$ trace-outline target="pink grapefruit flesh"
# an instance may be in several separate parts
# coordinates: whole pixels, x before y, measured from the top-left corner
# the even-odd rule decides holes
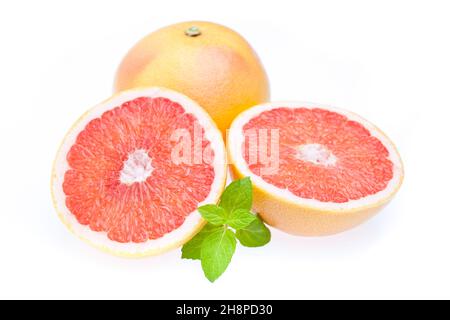
[[[393,178],[393,164],[389,157],[388,151],[381,141],[375,137],[360,123],[349,119],[345,116],[335,112],[319,108],[310,109],[300,107],[294,109],[283,107],[263,112],[243,126],[244,131],[255,129],[279,129],[279,143],[280,167],[276,174],[261,176],[265,181],[280,188],[288,190],[298,197],[328,202],[328,201],[341,203],[362,198],[385,189],[388,183]],[[258,162],[249,166],[251,170],[255,175],[260,175],[260,169],[264,164]],[[243,151],[247,162],[249,156],[248,151],[245,147]]]

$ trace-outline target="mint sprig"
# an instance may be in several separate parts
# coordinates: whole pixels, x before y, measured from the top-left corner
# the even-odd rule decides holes
[[[249,177],[232,182],[223,192],[218,205],[213,204],[209,204],[199,207],[198,210],[207,223],[200,232],[182,247],[182,258],[186,259],[201,260],[201,266],[206,277],[209,281],[213,282],[220,277],[227,268],[231,260],[236,248],[237,239],[243,246],[252,247],[258,247],[267,244],[271,238],[270,230],[267,228],[259,217],[251,212],[252,200],[252,185]]]

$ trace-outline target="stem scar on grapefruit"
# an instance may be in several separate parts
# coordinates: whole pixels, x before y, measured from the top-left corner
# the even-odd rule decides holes
[[[52,175],[52,194],[55,207],[64,224],[79,237],[94,246],[116,255],[134,257],[154,255],[182,245],[198,232],[205,223],[196,208],[203,204],[217,202],[224,187],[226,176],[225,148],[221,134],[211,118],[198,104],[181,94],[157,87],[125,91],[98,105],[84,114],[74,125],[64,139],[55,159]],[[186,153],[177,158],[180,145]],[[183,145],[179,144],[184,138],[188,138]]]
[[[230,128],[227,147],[233,176],[237,178],[248,176],[252,178],[254,197],[253,208],[269,224],[291,234],[311,236],[330,235],[349,229],[365,221],[375,214],[391,200],[400,187],[403,179],[403,166],[399,155],[395,147],[388,137],[372,124],[355,114],[341,109],[308,103],[271,103],[256,106],[243,112],[235,119]]]
[[[240,112],[252,106],[268,101],[270,96],[269,83],[265,70],[258,56],[246,40],[236,32],[224,26],[210,22],[198,21],[191,21],[170,25],[160,29],[148,35],[141,40],[125,55],[117,71],[114,86],[115,92],[142,86],[161,86],[183,93],[197,102],[211,115],[224,136],[232,121]]]

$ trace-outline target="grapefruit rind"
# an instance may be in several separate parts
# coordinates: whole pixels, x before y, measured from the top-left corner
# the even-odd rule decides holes
[[[189,240],[204,226],[205,222],[197,210],[189,214],[183,224],[178,228],[157,239],[149,240],[143,243],[120,243],[109,239],[105,232],[92,231],[88,226],[81,225],[73,214],[66,208],[65,197],[62,186],[64,178],[64,174],[69,168],[66,158],[67,153],[75,142],[78,135],[92,119],[99,117],[105,112],[126,102],[141,97],[147,97],[151,98],[164,97],[178,103],[184,108],[186,113],[191,113],[196,117],[205,131],[205,139],[209,140],[214,151],[215,156],[212,164],[214,168],[215,175],[209,195],[197,206],[205,204],[218,202],[226,181],[227,173],[225,148],[222,136],[214,122],[207,112],[191,99],[177,92],[161,87],[152,87],[148,88],[136,88],[118,93],[84,113],[75,123],[66,135],[58,150],[52,169],[51,186],[53,204],[61,220],[71,232],[87,243],[103,251],[122,257],[138,258],[160,254],[180,246]]]
[[[404,175],[402,160],[396,148],[390,139],[378,128],[366,120],[352,112],[342,109],[320,104],[305,102],[274,102],[258,105],[243,112],[233,121],[229,131],[227,148],[231,172],[234,179],[250,176],[252,180],[254,197],[253,208],[270,225],[292,234],[310,236],[319,236],[335,234],[344,231],[362,223],[380,211],[394,196],[401,186]],[[281,189],[265,181],[259,176],[251,172],[242,154],[242,146],[245,138],[242,132],[244,125],[251,119],[263,112],[281,107],[294,108],[320,108],[341,114],[354,121],[361,123],[371,134],[382,142],[389,152],[389,159],[393,165],[393,177],[384,190],[357,200],[351,200],[343,203],[323,202],[313,199],[302,198],[285,189]]]

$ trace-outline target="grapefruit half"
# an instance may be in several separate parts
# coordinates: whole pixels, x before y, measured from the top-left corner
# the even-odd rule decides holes
[[[314,236],[334,234],[351,228],[365,221],[375,214],[391,200],[400,187],[403,179],[403,168],[400,156],[394,145],[384,133],[366,120],[355,114],[345,110],[309,103],[286,102],[264,104],[256,106],[241,113],[232,123],[228,138],[228,152],[234,178],[250,176],[254,187],[254,209],[269,224],[291,234]]]
[[[55,207],[62,221],[73,233],[94,246],[116,255],[134,257],[154,255],[176,247],[189,240],[205,223],[196,209],[199,205],[218,202],[226,180],[225,148],[221,134],[208,114],[196,103],[183,95],[169,90],[155,87],[151,88],[129,90],[116,95],[86,112],[73,126],[64,139],[55,159],[52,174],[52,194]]]

